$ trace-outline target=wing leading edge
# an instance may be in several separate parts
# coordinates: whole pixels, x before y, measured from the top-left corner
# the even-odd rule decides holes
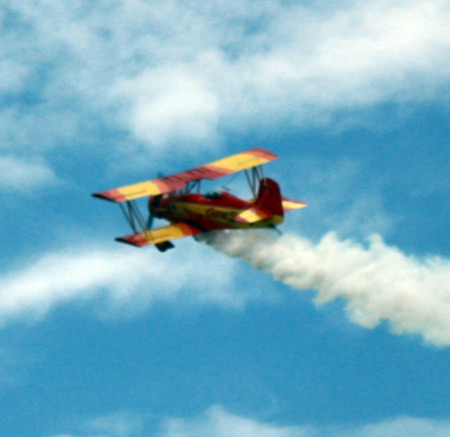
[[[152,244],[157,245],[169,241],[169,240],[181,238],[198,234],[202,232],[202,231],[193,226],[180,222],[178,223],[174,223],[164,227],[148,230],[135,234],[127,236],[116,238],[117,241],[140,247]]]
[[[267,163],[278,158],[278,156],[262,148],[255,148],[204,165],[190,170],[169,176],[113,189],[98,193],[93,194],[93,196],[114,202],[121,202],[147,196],[152,196],[165,193],[183,188],[188,182],[201,179],[217,179],[221,177]]]

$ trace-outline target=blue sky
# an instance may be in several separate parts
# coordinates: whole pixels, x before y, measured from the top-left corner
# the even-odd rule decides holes
[[[52,0],[7,2],[0,9],[0,176],[2,261],[0,269],[0,435],[57,437],[204,436],[360,437],[450,436],[450,332],[449,175],[450,3],[445,0],[408,1],[396,6],[387,1],[299,2],[264,0],[251,5],[241,2],[74,1],[66,4]],[[117,207],[91,198],[90,193],[179,171],[257,146],[267,148],[281,156],[264,170],[279,181],[286,196],[308,202],[308,208],[288,214],[278,241],[264,234],[234,234],[201,245],[190,239],[176,241],[176,250],[161,254],[152,248],[138,249],[115,243],[113,238],[130,233]],[[234,192],[245,194],[242,178],[229,183]]]

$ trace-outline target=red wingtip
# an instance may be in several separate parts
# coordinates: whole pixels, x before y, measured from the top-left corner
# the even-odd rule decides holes
[[[117,189],[113,189],[98,193],[91,194],[93,195],[91,196],[98,198],[106,200],[113,202],[122,202],[126,200],[126,197],[120,193]]]
[[[269,160],[274,160],[279,158],[279,156],[265,149],[258,147],[256,148],[254,148],[248,151],[257,156],[268,159]]]
[[[115,239],[115,240],[119,242],[132,245],[136,247],[140,247],[148,245],[149,243],[146,239],[139,234],[129,235],[131,236],[119,237]]]

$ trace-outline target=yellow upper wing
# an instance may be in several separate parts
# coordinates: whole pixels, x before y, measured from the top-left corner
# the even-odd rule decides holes
[[[187,182],[202,179],[215,179],[240,171],[264,164],[278,158],[278,156],[262,148],[255,148],[250,150],[233,155],[184,172],[161,178],[130,185],[117,188],[98,193],[93,194],[94,197],[101,198],[115,202],[120,202],[128,200],[132,200],[140,197],[157,195],[183,188]]]

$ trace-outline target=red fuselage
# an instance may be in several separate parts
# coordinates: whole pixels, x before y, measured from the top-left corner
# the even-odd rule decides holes
[[[191,224],[206,231],[230,228],[244,228],[252,226],[260,227],[280,223],[283,217],[275,217],[253,224],[243,223],[235,219],[241,212],[251,207],[253,203],[234,196],[227,192],[223,192],[210,195],[170,193],[159,196],[152,197],[149,202],[149,208],[152,214],[158,217],[166,219],[172,222],[183,222]]]

